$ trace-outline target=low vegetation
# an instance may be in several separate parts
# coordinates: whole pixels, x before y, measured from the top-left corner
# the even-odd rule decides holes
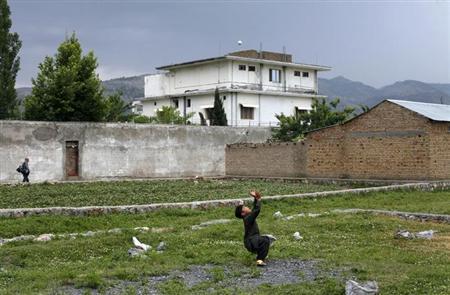
[[[252,189],[258,189],[265,195],[288,194],[341,189],[349,187],[330,184],[317,184],[298,182],[268,181],[258,180],[155,180],[153,181],[128,181],[84,183],[61,183],[53,184],[49,183],[35,184],[28,186],[0,186],[0,208],[18,208],[64,206],[113,205],[145,204],[167,202],[181,202],[199,200],[221,199],[246,197],[246,192]]]
[[[259,218],[260,228],[265,233],[272,233],[279,239],[270,254],[269,262],[285,259],[295,259],[305,261],[316,261],[320,270],[316,280],[289,285],[260,285],[254,289],[238,283],[230,284],[223,283],[229,276],[240,277],[245,269],[250,269],[251,276],[258,277],[261,271],[253,265],[254,257],[245,250],[242,244],[243,227],[240,220],[235,219],[232,208],[222,208],[211,210],[164,210],[152,213],[131,215],[119,214],[85,217],[47,216],[12,219],[0,219],[0,237],[5,238],[28,234],[59,233],[69,233],[146,226],[166,230],[138,233],[129,231],[72,239],[57,239],[47,242],[18,241],[0,246],[0,294],[64,293],[68,290],[78,290],[79,294],[95,291],[104,292],[125,282],[127,287],[120,291],[126,294],[135,294],[137,289],[150,288],[148,281],[151,276],[170,274],[175,269],[183,270],[193,265],[212,265],[211,274],[213,279],[199,283],[190,288],[186,287],[181,279],[171,279],[152,287],[164,294],[255,294],[343,294],[345,280],[351,277],[361,280],[375,280],[379,283],[382,294],[448,294],[450,283],[450,226],[445,224],[425,223],[365,214],[326,214],[316,217],[299,217],[288,221],[276,219],[272,216],[276,210],[288,215],[304,212],[315,213],[329,212],[333,209],[354,207],[363,208],[449,213],[450,191],[425,192],[417,191],[400,191],[398,192],[304,200],[294,199],[283,201],[265,201]],[[131,247],[131,235],[155,247],[162,239],[169,246],[164,253],[149,252],[145,258],[129,258],[126,251]],[[392,237],[397,229],[416,231],[432,229],[439,231],[432,240],[399,240]],[[232,218],[232,223],[216,225],[195,231],[191,230],[192,225],[218,218]],[[292,237],[293,231],[300,231],[304,239],[296,242]],[[232,274],[224,272],[224,268],[233,268]]]

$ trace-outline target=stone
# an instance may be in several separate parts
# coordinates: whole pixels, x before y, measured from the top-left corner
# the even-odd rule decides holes
[[[424,231],[418,232],[414,235],[418,238],[427,239],[431,239],[433,238],[433,234],[437,231],[429,230],[428,231]]]
[[[373,295],[378,294],[379,290],[377,282],[373,281],[369,281],[364,283],[359,283],[353,280],[349,280],[346,282],[345,291],[345,295]]]
[[[87,237],[91,237],[95,235],[96,233],[92,231],[88,231],[84,233],[83,232],[82,236]]]
[[[308,213],[307,216],[310,217],[316,217],[321,216],[321,214],[313,213]]]
[[[232,220],[230,219],[215,219],[217,220],[212,220],[198,224],[199,225],[194,225],[190,228],[193,230],[199,230],[199,229],[207,227],[213,225],[222,224],[226,224],[232,222]]]
[[[141,248],[133,247],[128,250],[128,255],[131,257],[137,257],[145,255],[145,253],[146,251]]]
[[[283,217],[283,214],[279,211],[278,211],[274,213],[273,216],[274,218],[279,219]]]
[[[135,227],[134,230],[142,232],[146,232],[150,230],[150,228],[148,227]]]
[[[151,246],[143,243],[139,241],[136,237],[132,237],[132,239],[133,243],[136,248],[139,248],[145,251],[149,251],[147,250],[151,249]]]
[[[122,229],[118,228],[114,228],[107,231],[109,233],[121,233],[122,231]]]
[[[157,247],[156,249],[158,252],[162,252],[166,250],[167,246],[165,242],[163,241],[161,241]]]
[[[293,236],[295,240],[300,240],[304,238],[300,235],[300,233],[299,232],[295,232],[293,235]]]
[[[53,239],[56,236],[53,234],[42,234],[37,237],[33,239],[35,240],[33,241],[44,242],[49,241]]]
[[[399,230],[394,234],[394,238],[396,238],[411,239],[415,238],[415,235],[412,233],[408,231],[404,230]]]

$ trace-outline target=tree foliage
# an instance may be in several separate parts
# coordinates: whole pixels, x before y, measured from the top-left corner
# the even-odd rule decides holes
[[[296,141],[302,138],[306,132],[320,128],[337,124],[342,123],[351,117],[355,110],[353,107],[346,107],[342,110],[338,110],[338,106],[341,101],[337,98],[332,101],[328,102],[324,99],[319,100],[315,99],[313,100],[312,109],[308,112],[304,112],[296,114],[293,116],[287,116],[282,113],[276,116],[280,123],[280,127],[273,130],[273,139],[281,141]]]
[[[194,113],[190,113],[185,116],[187,117],[183,117],[177,109],[173,107],[169,106],[163,106],[162,108],[156,111],[156,116],[152,118],[154,122],[160,124],[186,124],[194,115]]]
[[[33,87],[31,95],[25,99],[25,118],[33,120],[60,121],[100,121],[104,120],[107,105],[103,93],[103,88],[100,80],[95,71],[98,65],[97,60],[92,51],[83,56],[81,46],[74,33],[72,36],[61,43],[54,57],[47,56],[39,66],[39,72],[36,79],[32,80]]]
[[[151,116],[139,115],[134,117],[133,120],[134,123],[144,123],[165,124],[185,124],[189,123],[189,121],[194,115],[194,113],[190,113],[183,117],[180,113],[175,107],[169,106],[162,106],[162,108],[156,111],[156,116]]]
[[[20,58],[18,54],[22,44],[17,33],[11,33],[10,30],[12,23],[10,17],[10,10],[6,0],[0,0],[0,119],[7,119],[15,117],[17,115],[18,109],[17,94],[15,88],[16,77],[20,67]]]
[[[213,109],[212,109],[210,121],[210,125],[223,126],[227,126],[227,119],[222,100],[220,98],[219,91],[217,87],[215,90],[214,105]]]
[[[105,116],[104,120],[108,122],[127,121],[129,120],[129,115],[126,114],[131,110],[132,106],[131,102],[127,103],[122,100],[122,93],[116,93],[107,97],[105,101]]]

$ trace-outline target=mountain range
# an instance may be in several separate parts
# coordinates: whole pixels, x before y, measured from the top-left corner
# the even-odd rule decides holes
[[[414,80],[399,81],[389,85],[379,88],[372,87],[361,82],[354,81],[341,76],[330,79],[319,78],[319,94],[327,95],[329,99],[339,97],[341,101],[340,107],[351,105],[365,105],[370,107],[385,99],[394,99],[433,103],[439,103],[450,104],[450,84],[427,83]],[[105,88],[105,93],[109,94],[120,91],[124,100],[128,102],[144,96],[144,75],[139,76],[125,77],[102,81]],[[31,92],[31,88],[25,87],[17,89],[19,99],[21,100]]]

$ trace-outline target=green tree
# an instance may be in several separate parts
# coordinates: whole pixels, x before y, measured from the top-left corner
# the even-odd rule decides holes
[[[210,125],[223,126],[227,126],[227,119],[222,100],[220,98],[219,92],[218,88],[215,89],[214,106],[211,112]]]
[[[312,109],[308,112],[299,113],[292,116],[287,116],[283,114],[277,115],[276,116],[280,123],[279,128],[274,128],[273,133],[273,139],[281,141],[297,141],[302,138],[306,132],[320,128],[342,123],[351,117],[355,110],[353,107],[345,107],[344,110],[339,110],[338,106],[341,101],[337,98],[328,103],[325,99],[320,100],[315,99],[313,100]]]
[[[74,33],[72,36],[61,43],[54,57],[47,56],[39,66],[40,71],[37,76],[37,78],[32,80],[33,87],[31,95],[26,98],[25,103],[25,118],[32,120],[59,121],[101,121],[104,119],[106,107],[105,99],[103,95],[103,87],[99,78],[95,71],[98,65],[97,60],[92,51],[83,56],[81,46]]]
[[[17,33],[11,33],[10,30],[12,23],[10,17],[10,10],[6,0],[0,0],[0,120],[16,117],[18,110],[17,94],[15,88],[16,77],[20,67],[20,58],[18,54],[22,44]]]
[[[173,107],[169,106],[163,106],[161,109],[156,112],[156,116],[152,118],[154,123],[163,124],[186,124],[188,120],[190,120],[194,115],[194,113],[190,113],[185,116],[187,117],[183,117],[177,109]]]
[[[105,105],[105,116],[104,120],[108,122],[127,121],[130,117],[127,113],[132,107],[131,103],[127,103],[122,100],[122,93],[116,93],[106,98]]]

